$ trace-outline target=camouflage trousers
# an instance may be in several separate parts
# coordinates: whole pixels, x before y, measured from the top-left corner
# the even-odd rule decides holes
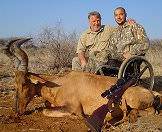
[[[77,71],[82,71],[86,72],[95,73],[96,70],[99,66],[100,65],[104,64],[106,62],[99,62],[91,58],[89,58],[87,63],[85,67],[81,67],[81,65],[78,57],[74,57],[72,61],[72,70]]]

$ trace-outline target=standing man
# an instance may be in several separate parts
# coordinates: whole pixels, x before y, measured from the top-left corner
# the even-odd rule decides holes
[[[136,23],[129,24],[129,23],[126,18],[127,16],[127,14],[124,8],[123,7],[119,7],[114,10],[114,16],[115,20],[118,25],[115,30],[112,36],[111,35],[110,43],[116,46],[117,50],[116,48],[117,54],[117,58],[122,61],[125,59],[130,57],[134,55],[140,55],[144,56],[147,51],[148,51],[149,45],[149,40],[143,27],[140,25]]]
[[[103,64],[107,62],[110,56],[109,49],[111,49],[111,47],[108,42],[109,39],[111,34],[112,34],[114,28],[107,26],[101,24],[101,16],[99,12],[95,11],[91,12],[90,12],[88,16],[89,28],[84,32],[83,33],[80,38],[77,47],[77,54],[78,56],[73,58],[72,63],[72,70],[85,71],[89,72],[94,73],[97,66],[101,64]]]

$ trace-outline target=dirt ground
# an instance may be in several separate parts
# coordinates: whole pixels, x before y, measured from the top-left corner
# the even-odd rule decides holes
[[[28,105],[26,115],[19,117],[15,117],[15,111],[14,113],[15,108],[14,104],[15,100],[15,91],[10,77],[0,78],[0,131],[3,132],[56,132],[85,132],[89,130],[86,126],[82,117],[70,116],[72,117],[56,118],[46,117],[42,114],[42,110],[44,107],[44,100],[40,97],[35,97],[32,102]],[[110,127],[108,130],[105,125],[102,131],[107,132],[107,131],[120,132],[129,132],[127,131],[134,132],[162,132],[162,113],[158,115],[153,115],[146,117],[139,117],[137,122],[133,123],[134,124],[127,122],[119,125],[115,127]]]

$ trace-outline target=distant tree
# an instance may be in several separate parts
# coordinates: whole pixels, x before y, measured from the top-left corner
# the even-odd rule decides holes
[[[65,67],[71,67],[72,58],[74,57],[76,44],[77,42],[77,33],[74,31],[70,33],[65,32],[61,24],[62,23],[57,23],[55,27],[44,27],[40,33],[37,36],[35,40],[37,46],[42,50],[41,53],[45,54],[49,60],[48,62],[51,68],[55,68],[58,70]]]

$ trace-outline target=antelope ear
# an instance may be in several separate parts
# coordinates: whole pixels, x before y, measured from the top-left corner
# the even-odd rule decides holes
[[[29,79],[30,79],[32,83],[37,84],[38,82],[42,83],[46,83],[48,81],[44,79],[37,76],[31,75],[29,75]]]

